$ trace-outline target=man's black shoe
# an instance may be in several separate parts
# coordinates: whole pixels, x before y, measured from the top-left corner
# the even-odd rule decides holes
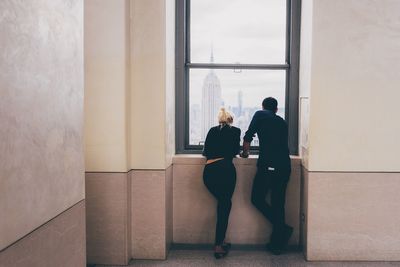
[[[288,243],[293,232],[293,227],[287,225],[285,228],[285,230],[282,240],[281,248],[284,249],[287,247]]]
[[[287,225],[286,225],[282,234],[281,238],[279,238],[273,233],[271,236],[271,241],[266,246],[267,250],[274,254],[275,255],[279,255],[283,253],[287,246],[290,238],[293,232],[293,228]]]
[[[277,255],[281,255],[283,251],[281,250],[283,249],[279,248],[271,243],[268,243],[266,246],[267,250],[271,252],[272,254]]]

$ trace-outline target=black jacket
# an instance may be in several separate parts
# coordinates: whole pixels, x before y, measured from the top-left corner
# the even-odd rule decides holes
[[[270,111],[266,110],[259,110],[254,115],[248,129],[245,134],[244,140],[248,142],[252,141],[256,132],[259,140],[259,157],[257,165],[263,167],[272,167],[286,170],[290,170],[290,161],[288,145],[288,128],[286,122],[281,117]]]
[[[218,126],[212,127],[209,131],[206,138],[204,146],[203,155],[208,159],[223,158],[232,160],[239,152],[240,148],[240,136],[241,130],[236,127],[226,125],[222,127]]]

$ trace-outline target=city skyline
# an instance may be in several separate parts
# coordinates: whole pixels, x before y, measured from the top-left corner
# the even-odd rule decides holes
[[[286,75],[284,71],[268,70],[257,70],[207,69],[190,70],[195,73],[190,76],[190,83],[189,106],[191,111],[190,120],[200,120],[201,125],[193,126],[197,123],[191,123],[190,130],[190,142],[191,144],[203,141],[209,129],[217,124],[217,116],[220,108],[224,107],[234,115],[234,121],[233,125],[242,129],[242,135],[243,135],[255,111],[261,109],[262,100],[266,97],[272,96],[278,100],[278,115],[284,117],[285,103],[285,91]],[[211,46],[209,61],[213,64],[215,59],[213,49]],[[199,109],[196,111],[192,110]]]
[[[244,106],[244,99],[243,90],[237,91],[235,102],[230,101],[228,106],[222,96],[223,89],[219,78],[214,69],[209,69],[207,75],[203,77],[200,104],[198,102],[190,103],[190,110],[189,119],[190,123],[189,136],[189,143],[193,145],[202,145],[208,132],[211,127],[218,125],[217,115],[221,107],[225,107],[230,112],[234,118],[233,126],[235,126],[241,129],[241,139],[242,139],[251,121],[253,115],[257,110],[261,109],[261,105]],[[284,107],[278,107],[278,115],[284,118]],[[210,58],[210,62],[213,63],[214,59],[213,51],[211,49]],[[252,145],[258,145],[258,139],[256,136]]]
[[[251,5],[246,5],[246,0],[191,0],[190,5],[190,63],[197,63],[269,64],[285,64],[286,52],[286,1],[278,0],[253,0]],[[260,110],[262,101],[266,97],[272,96],[278,100],[279,115],[284,117],[286,84],[286,70],[282,69],[207,69],[189,68],[189,144],[196,145],[204,141],[205,136],[210,128],[218,124],[217,119],[219,109],[223,106],[234,115],[233,125],[241,128],[243,136],[255,111]]]

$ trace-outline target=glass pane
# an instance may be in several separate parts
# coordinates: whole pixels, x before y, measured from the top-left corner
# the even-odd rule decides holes
[[[264,98],[271,96],[278,100],[278,115],[284,118],[285,114],[285,86],[286,74],[284,70],[230,70],[190,69],[189,107],[190,109],[189,120],[189,139],[190,145],[203,145],[208,129],[219,124],[217,118],[220,107],[224,106],[234,117],[233,125],[242,129],[242,139],[247,129],[253,115],[257,110],[261,109],[261,104]],[[252,145],[258,146],[258,139],[254,139]]]
[[[285,64],[286,17],[286,0],[191,0],[190,23],[191,30],[190,34],[191,38],[191,62],[198,63],[209,63],[213,61],[217,63],[269,64]],[[212,50],[214,58],[212,60]]]

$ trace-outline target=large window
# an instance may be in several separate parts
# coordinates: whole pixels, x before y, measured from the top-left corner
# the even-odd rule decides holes
[[[297,154],[298,137],[298,65],[300,4],[298,0],[177,0],[176,19],[176,93],[177,153],[195,153],[201,151],[208,130],[218,124],[217,115],[220,108],[224,107],[234,115],[234,125],[241,128],[243,136],[255,111],[260,109],[262,100],[270,95],[279,101],[278,115],[286,119],[289,126],[289,146],[292,154]],[[256,137],[252,144],[254,149],[259,145]]]

